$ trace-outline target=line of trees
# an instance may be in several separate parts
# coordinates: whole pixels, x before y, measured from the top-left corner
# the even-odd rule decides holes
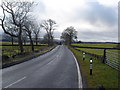
[[[48,45],[49,46],[53,45],[53,32],[55,29],[56,22],[55,21],[50,19],[46,20],[44,20],[41,24],[40,20],[39,22],[33,18],[35,16],[32,16],[33,7],[36,5],[34,2],[17,2],[13,0],[14,1],[9,2],[7,1],[3,1],[1,5],[1,7],[3,11],[3,16],[0,17],[0,21],[1,21],[0,25],[5,33],[9,35],[13,38],[17,38],[21,53],[25,52],[24,51],[23,45],[23,41],[25,44],[26,38],[29,38],[31,47],[31,50],[34,51],[33,37],[35,38],[36,44],[37,46],[38,44],[38,39],[40,36],[40,30],[44,29],[45,31],[46,29],[47,34],[46,34],[48,38],[47,37]]]

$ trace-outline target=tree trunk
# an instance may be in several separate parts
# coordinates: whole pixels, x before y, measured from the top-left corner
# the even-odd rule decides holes
[[[36,36],[36,45],[38,45],[37,38]]]
[[[50,45],[50,40],[48,38],[48,48]]]
[[[50,46],[54,45],[53,44],[53,38],[54,37],[50,36]]]
[[[50,45],[50,35],[48,33],[48,48]]]
[[[36,41],[36,45],[39,45],[37,43],[37,39]]]
[[[70,34],[69,40],[69,44],[70,46],[72,42],[72,38]]]
[[[18,36],[18,41],[20,49],[20,52],[23,53],[24,52],[23,43],[21,37],[22,36]]]
[[[29,35],[31,47],[31,50],[34,51],[34,47],[33,42],[31,35]]]
[[[26,40],[24,38],[24,45],[26,45]]]
[[[11,35],[12,47],[13,45],[13,37]]]

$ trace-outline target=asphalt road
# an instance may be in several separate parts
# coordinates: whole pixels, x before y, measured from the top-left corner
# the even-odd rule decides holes
[[[9,67],[2,70],[2,88],[82,88],[82,82],[81,77],[78,66],[76,63],[76,61],[71,51],[66,47],[62,45],[58,46],[56,48],[49,52],[45,54],[33,59],[20,64]]]

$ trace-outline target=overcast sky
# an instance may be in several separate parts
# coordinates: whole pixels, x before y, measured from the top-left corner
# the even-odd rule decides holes
[[[78,39],[82,41],[105,41],[114,42],[118,41],[118,1],[120,0],[36,0],[34,1],[38,3],[34,10],[34,14],[32,15],[36,16],[37,20],[50,19],[51,19],[55,20],[58,26],[54,33],[55,38],[60,38],[61,32],[65,29],[70,26],[74,26],[75,28],[78,32]],[[41,36],[43,36],[43,30]],[[1,8],[0,11],[1,13]]]

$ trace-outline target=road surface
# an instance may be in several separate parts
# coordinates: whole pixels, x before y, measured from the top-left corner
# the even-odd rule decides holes
[[[20,64],[9,67],[2,70],[2,88],[82,88],[82,82],[80,72],[78,71],[79,69],[77,66],[76,61],[71,51],[66,47],[62,45],[58,46],[56,48],[49,52],[45,54],[33,59]]]

